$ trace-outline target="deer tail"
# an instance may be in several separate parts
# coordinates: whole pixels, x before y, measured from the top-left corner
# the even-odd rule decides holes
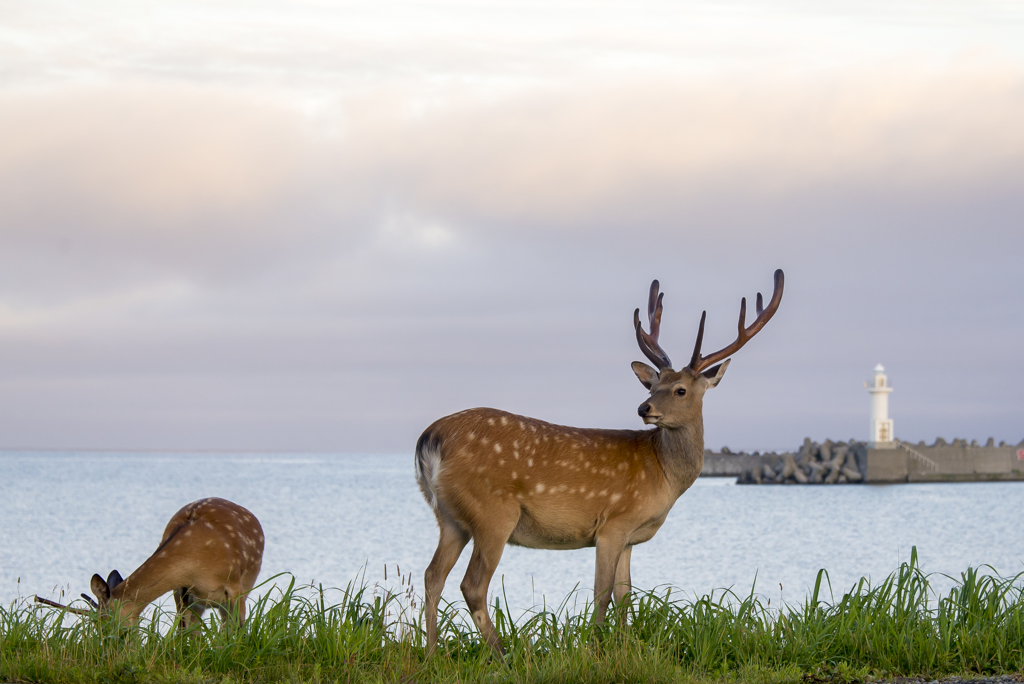
[[[420,437],[417,443],[415,461],[416,479],[429,505],[436,511],[438,507],[438,479],[442,470],[442,442],[440,436],[428,428]]]

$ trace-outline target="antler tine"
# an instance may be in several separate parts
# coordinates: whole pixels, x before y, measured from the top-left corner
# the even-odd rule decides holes
[[[774,288],[772,297],[768,304],[767,308],[763,308],[763,300],[761,294],[757,293],[756,304],[757,316],[749,327],[745,326],[746,301],[744,297],[741,301],[737,339],[730,345],[705,357],[700,356],[700,347],[702,339],[704,324],[704,317],[703,313],[696,347],[689,368],[699,373],[714,364],[727,358],[736,352],[761,330],[776,312],[781,302],[784,286],[784,272],[779,268],[774,275]]]
[[[99,608],[98,604],[92,597],[85,593],[81,593],[80,596],[84,599],[94,608]]]
[[[650,335],[644,331],[639,317],[639,307],[634,312],[634,323],[638,344],[646,357],[654,363],[659,370],[671,369],[671,362],[668,356],[658,344],[658,337],[660,333],[660,325],[663,308],[663,293],[659,293],[660,283],[655,279],[651,285],[648,304],[649,323],[651,330]]]
[[[660,330],[660,324],[663,307],[662,308],[663,293],[659,293],[660,285],[659,281],[655,279],[652,283],[649,295],[648,310],[650,333],[651,338],[657,340]]]
[[[706,309],[702,314],[699,327],[694,349],[689,366],[691,368],[696,368],[697,365],[700,359],[700,354],[706,317]]]

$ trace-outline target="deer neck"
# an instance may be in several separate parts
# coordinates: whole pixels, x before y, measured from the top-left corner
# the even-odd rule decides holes
[[[144,608],[150,603],[174,587],[169,587],[166,581],[166,568],[155,562],[150,558],[119,585],[114,590],[111,594],[111,599],[118,601],[118,610],[122,618],[137,620]]]
[[[697,421],[678,428],[656,428],[654,438],[654,447],[667,479],[669,483],[680,495],[691,486],[702,470],[704,457],[703,421]]]

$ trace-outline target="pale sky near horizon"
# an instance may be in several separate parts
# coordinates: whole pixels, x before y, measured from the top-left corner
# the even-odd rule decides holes
[[[786,270],[786,294],[777,317],[741,352],[705,403],[707,445],[764,450],[796,447],[803,438],[866,438],[869,401],[862,384],[881,361],[895,389],[889,404],[900,439],[1024,439],[1024,6],[1016,2],[246,2],[36,2],[0,2],[0,448],[277,450],[410,453],[422,428],[446,413],[482,404],[578,427],[642,427],[635,411],[646,395],[628,365],[640,359],[630,319],[656,277],[666,293],[662,341],[678,367],[688,359],[702,308],[708,310],[707,349],[732,341],[740,297],[770,292],[774,268]]]

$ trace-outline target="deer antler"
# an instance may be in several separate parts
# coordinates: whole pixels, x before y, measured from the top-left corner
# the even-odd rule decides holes
[[[91,611],[70,607],[44,598],[37,595],[35,595],[35,602],[43,604],[52,607],[64,610],[70,613],[78,615],[90,615]]]
[[[756,302],[757,316],[749,327],[745,327],[746,301],[744,297],[741,301],[738,328],[738,335],[736,341],[722,349],[704,357],[700,355],[706,315],[706,310],[702,314],[694,351],[689,366],[694,372],[699,372],[729,357],[741,348],[755,335],[760,331],[776,312],[781,301],[784,285],[784,275],[782,269],[777,269],[774,275],[774,291],[767,308],[763,308],[761,292],[757,293]]]
[[[663,307],[662,308],[663,293],[659,294],[659,280],[653,280],[651,285],[648,306],[649,327],[651,331],[649,335],[643,330],[639,315],[639,307],[634,311],[634,325],[639,346],[644,355],[654,363],[660,371],[671,369],[671,362],[667,354],[658,344],[658,338],[660,331],[660,325]]]

